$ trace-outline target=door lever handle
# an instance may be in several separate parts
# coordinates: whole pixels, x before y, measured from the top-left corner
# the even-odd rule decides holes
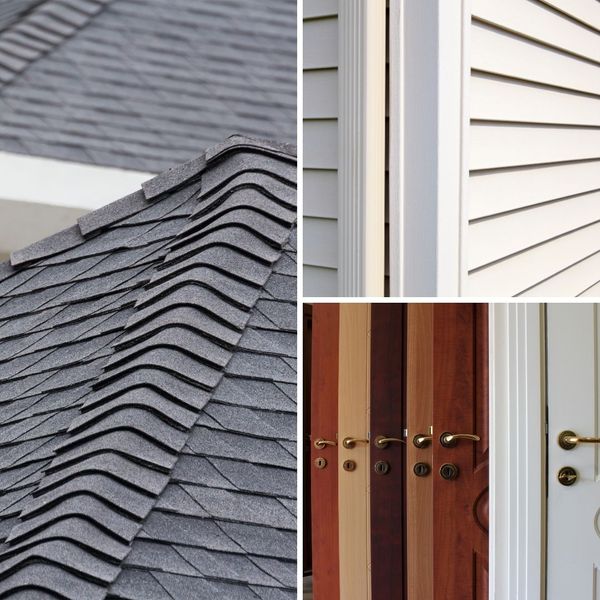
[[[356,438],[351,437],[347,437],[343,439],[343,444],[344,448],[349,449],[351,449],[355,447],[356,443],[363,443],[368,444],[370,440],[366,439]]]
[[[473,434],[453,434],[448,432],[444,432],[440,437],[440,443],[445,447],[454,447],[457,443],[458,440],[463,439],[472,441],[477,442],[481,440],[480,436]]]
[[[388,437],[381,435],[375,438],[374,442],[376,447],[380,449],[384,449],[391,443],[407,443],[403,439],[392,437]]]
[[[337,446],[337,441],[334,441],[326,440],[322,438],[319,438],[314,441],[314,444],[315,448],[319,449],[323,449],[327,446]]]
[[[581,437],[572,431],[568,430],[564,430],[559,435],[558,442],[561,448],[566,450],[570,450],[574,448],[579,444],[584,443],[596,444],[600,444],[600,438],[588,437]]]
[[[434,436],[430,435],[420,434],[416,434],[413,438],[413,444],[418,448],[424,448],[430,444]]]

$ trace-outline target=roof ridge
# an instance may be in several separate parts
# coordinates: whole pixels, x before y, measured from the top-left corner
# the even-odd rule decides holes
[[[296,159],[296,149],[294,145],[265,140],[260,140],[236,134],[208,149],[197,157],[187,162],[171,168],[143,183],[140,190],[135,191],[113,202],[79,217],[76,224],[36,242],[24,248],[12,252],[9,261],[0,264],[0,281],[15,273],[15,268],[53,255],[76,246],[110,226],[144,209],[185,185],[198,180],[206,169],[208,164],[213,165],[233,153],[278,157],[293,165]],[[247,165],[246,171],[255,170]]]
[[[29,67],[33,62],[52,51],[86,25],[114,0],[41,0],[26,12],[22,18],[12,23],[5,29],[0,32],[0,89],[13,81]]]
[[[33,588],[73,599],[102,600],[119,574],[132,543],[163,489],[193,426],[220,381],[264,287],[291,234],[296,218],[295,180],[287,179],[276,198],[268,188],[271,178],[281,179],[281,162],[290,162],[290,154],[274,149],[261,153],[259,166],[253,148],[232,145],[240,152],[218,151],[203,171],[198,206],[140,296],[124,330],[125,335],[113,348],[113,354],[87,400],[68,429],[67,438],[56,448],[54,457],[6,540],[7,548],[0,558],[0,595]],[[260,189],[274,210],[248,218],[248,211]],[[189,328],[180,331],[180,320],[174,317],[179,306],[190,307]],[[177,268],[192,255],[201,266],[183,271]],[[71,527],[74,520],[86,523],[88,536]],[[248,191],[247,173],[255,173],[254,187]],[[237,244],[242,229],[246,240]],[[249,168],[240,170],[240,161]]]

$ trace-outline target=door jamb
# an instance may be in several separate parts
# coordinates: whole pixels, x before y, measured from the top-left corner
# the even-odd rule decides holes
[[[545,339],[544,306],[539,304],[491,304],[489,321],[490,391],[490,558],[489,598],[495,600],[539,600],[545,596],[545,474],[546,414],[545,403]]]

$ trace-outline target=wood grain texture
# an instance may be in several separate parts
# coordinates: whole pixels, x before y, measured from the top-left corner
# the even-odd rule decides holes
[[[405,322],[406,304],[386,304],[371,305],[371,397],[370,426],[371,436],[370,463],[371,491],[370,495],[371,515],[371,583],[373,600],[404,600],[405,594],[405,448],[404,443],[391,443],[384,449],[378,449],[372,442],[379,435],[402,438],[405,425]],[[373,471],[376,461],[387,461],[391,470],[384,476]]]
[[[437,304],[434,309],[433,329],[434,347],[433,379],[434,393],[433,423],[434,427],[433,465],[434,596],[435,600],[471,598],[475,600],[486,600],[488,596],[488,455],[489,445],[488,422],[488,354],[487,305],[459,304]],[[459,441],[455,447],[445,448],[438,440],[444,431],[456,433],[475,433],[481,437],[481,442]],[[447,481],[440,476],[439,470],[444,463],[453,463],[460,469],[457,480]]]
[[[338,478],[340,593],[342,600],[370,600],[370,579],[369,572],[370,552],[369,485],[369,444],[359,443],[352,449],[345,449],[340,442],[346,437],[368,439],[370,378],[369,372],[370,334],[370,306],[366,304],[341,304],[340,309],[339,367],[339,407],[338,411],[339,453]],[[345,460],[356,461],[356,469],[348,473],[342,466]]]
[[[303,523],[308,524],[312,523],[311,508],[311,478],[312,474],[311,464],[312,446],[310,437],[311,427],[311,373],[312,351],[312,305],[304,304],[303,309],[303,375],[303,434],[302,438],[303,444],[303,488],[302,492],[303,502]],[[303,574],[312,573],[312,526],[306,526],[303,531]]]
[[[408,433],[406,478],[407,496],[407,540],[406,545],[407,599],[412,600],[433,600],[433,498],[432,475],[425,477],[417,477],[412,470],[416,462],[432,463],[432,446],[420,449],[414,446],[411,439],[417,434],[428,433],[433,421],[433,308],[433,304],[409,304],[407,310],[407,424]]]
[[[339,600],[340,596],[339,584],[338,547],[338,492],[337,475],[338,451],[337,447],[328,447],[318,451],[311,442],[311,511],[313,586],[313,600]],[[337,436],[338,414],[339,314],[339,304],[314,304],[313,309],[311,387],[311,441],[320,438],[335,440]],[[328,461],[327,467],[319,470],[313,463],[319,455]]]

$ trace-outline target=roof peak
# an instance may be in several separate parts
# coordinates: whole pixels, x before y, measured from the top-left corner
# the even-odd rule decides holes
[[[259,140],[236,134],[209,148],[197,157],[185,163],[175,166],[143,183],[140,189],[102,207],[80,217],[74,225],[36,242],[24,248],[12,252],[9,264],[0,265],[0,280],[14,272],[15,268],[52,255],[76,246],[105,228],[140,211],[183,186],[198,180],[209,165],[215,164],[233,153],[252,153],[270,156],[295,163],[296,149],[294,145],[265,140]]]

